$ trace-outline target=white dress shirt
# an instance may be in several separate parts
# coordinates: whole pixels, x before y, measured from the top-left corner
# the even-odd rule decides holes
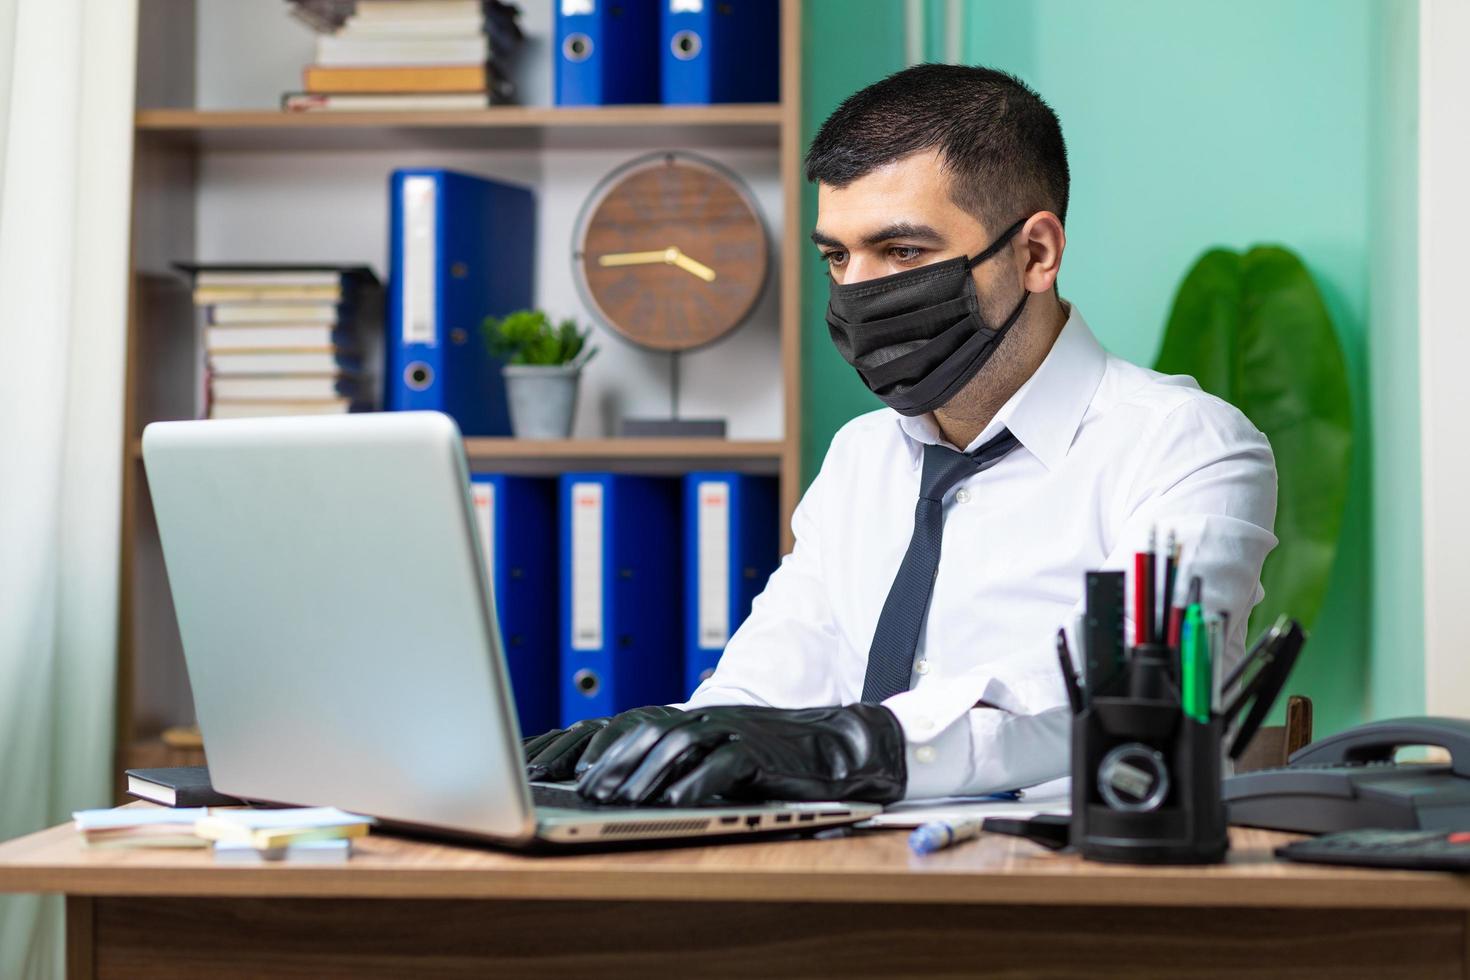
[[[1066,325],[1039,369],[1003,406],[967,452],[1009,427],[1021,444],[995,466],[957,484],[946,496],[941,559],[908,690],[883,702],[897,717],[907,738],[908,798],[1030,787],[1068,772],[1070,715],[1055,652],[1056,630],[1071,629],[1080,609],[1086,570],[1127,570],[1132,596],[1132,558],[1156,528],[1160,547],[1171,530],[1183,546],[1181,577],[1202,576],[1206,612],[1228,611],[1227,665],[1242,656],[1247,615],[1262,596],[1258,573],[1275,539],[1276,474],[1270,444],[1235,407],[1200,390],[1192,377],[1166,377],[1105,353],[1073,305]],[[729,643],[715,671],[685,705],[747,704],[794,708],[858,702],[877,621],[912,534],[924,444],[944,442],[931,416],[905,417],[887,408],[853,419],[835,435],[819,473],[793,514],[794,545]],[[1131,602],[1126,633],[1132,639]]]

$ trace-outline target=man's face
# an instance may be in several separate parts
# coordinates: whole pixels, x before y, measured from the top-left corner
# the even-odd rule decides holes
[[[849,285],[961,256],[973,256],[988,246],[997,232],[954,203],[949,192],[949,176],[943,171],[938,150],[918,152],[882,167],[840,189],[819,183],[817,224],[812,236],[836,282]],[[979,295],[1000,305],[1013,306],[1020,294],[1018,261],[1010,250],[1006,250],[974,270]]]

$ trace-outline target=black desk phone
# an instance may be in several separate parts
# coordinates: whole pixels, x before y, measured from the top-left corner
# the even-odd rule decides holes
[[[1411,717],[1367,723],[1310,744],[1290,755],[1287,766],[1244,773],[1225,779],[1222,793],[1230,823],[1292,832],[1323,833],[1365,828],[1441,830],[1470,830],[1470,720],[1440,717]],[[1435,746],[1447,750],[1452,760],[1447,763],[1395,763],[1397,749],[1413,746]]]

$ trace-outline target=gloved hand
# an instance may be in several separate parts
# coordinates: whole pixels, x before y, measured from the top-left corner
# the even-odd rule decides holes
[[[527,775],[530,780],[555,781],[570,780],[600,758],[604,750],[621,736],[646,720],[664,718],[682,714],[679,709],[661,705],[654,705],[631,709],[616,715],[582,720],[565,729],[555,729],[522,741]]]
[[[887,803],[901,799],[906,787],[905,738],[895,715],[881,705],[855,704],[850,706],[794,709],[741,706],[705,708],[645,721],[620,736],[579,778],[578,791],[588,799],[603,803],[693,805],[717,800],[854,800]]]

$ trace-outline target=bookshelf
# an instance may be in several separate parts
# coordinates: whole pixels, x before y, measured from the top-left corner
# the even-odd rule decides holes
[[[139,138],[218,150],[289,149],[537,148],[586,149],[645,148],[669,141],[696,148],[734,146],[777,148],[781,139],[781,105],[719,105],[711,106],[611,106],[598,108],[497,106],[474,112],[369,112],[329,114],[288,114],[276,111],[160,109],[138,111],[134,128]]]
[[[509,473],[556,473],[564,470],[593,469],[649,473],[682,473],[691,463],[757,474],[779,475],[783,442],[779,440],[726,440],[695,438],[614,438],[543,440],[517,439],[506,437],[469,437],[463,441],[470,464],[493,464]],[[134,457],[141,458],[141,440],[134,440],[131,450]]]
[[[116,739],[118,768],[197,762],[197,755],[160,739],[165,729],[193,722],[191,699],[141,457],[141,430],[151,421],[191,416],[197,351],[190,291],[169,266],[174,260],[363,261],[386,279],[386,173],[397,166],[448,166],[532,184],[538,195],[537,305],[590,321],[570,284],[566,252],[576,211],[599,177],[625,159],[655,149],[694,149],[726,164],[748,180],[767,224],[773,258],[765,293],[749,321],[726,340],[684,358],[680,396],[688,415],[728,417],[730,439],[625,439],[608,437],[616,414],[652,415],[665,406],[663,362],[598,329],[599,356],[589,369],[573,439],[466,438],[466,454],[475,469],[548,475],[581,469],[666,474],[711,467],[780,476],[783,549],[789,548],[789,518],[800,493],[800,0],[782,0],[781,102],[769,105],[558,107],[548,105],[550,4],[522,4],[529,42],[517,78],[526,104],[463,112],[288,114],[276,111],[272,95],[296,86],[296,71],[310,60],[310,35],[283,21],[285,4],[214,4],[196,0],[141,0],[134,137]]]

